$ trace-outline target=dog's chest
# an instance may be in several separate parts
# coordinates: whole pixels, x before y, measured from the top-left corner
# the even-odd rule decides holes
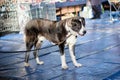
[[[66,39],[66,43],[67,45],[70,44],[75,44],[76,43],[77,37],[73,35],[72,35]]]

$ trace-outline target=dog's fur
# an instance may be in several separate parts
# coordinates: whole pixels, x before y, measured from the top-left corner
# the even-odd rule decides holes
[[[82,65],[77,62],[75,57],[74,48],[76,41],[77,36],[79,35],[84,36],[82,35],[86,34],[85,25],[85,19],[82,17],[74,17],[70,18],[63,20],[56,22],[58,21],[52,21],[45,19],[35,19],[31,20],[26,24],[25,29],[25,35],[24,39],[25,37],[26,49],[28,51],[30,51],[33,46],[34,46],[35,49],[39,49],[44,39],[46,39],[58,45],[60,50],[61,55],[61,59],[62,67],[63,69],[67,69],[68,67],[66,63],[64,49],[65,44],[67,44],[69,48],[71,58],[73,62],[73,63],[76,67],[80,67]],[[37,64],[44,64],[44,62],[39,60],[38,55],[38,50],[35,50],[33,53],[35,58],[37,62]],[[29,66],[28,62],[29,58],[29,56],[30,52],[26,52],[25,59],[25,66]]]

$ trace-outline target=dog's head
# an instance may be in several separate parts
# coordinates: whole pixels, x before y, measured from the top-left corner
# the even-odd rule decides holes
[[[75,17],[68,19],[68,21],[66,22],[66,26],[67,32],[68,30],[71,34],[75,35],[79,35],[84,36],[86,34],[85,25],[85,19],[82,17]]]

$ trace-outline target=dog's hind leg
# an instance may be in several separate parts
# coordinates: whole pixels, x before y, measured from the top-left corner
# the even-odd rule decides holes
[[[33,46],[33,43],[31,42],[26,42],[26,49],[27,51],[25,55],[25,66],[30,66],[28,62],[29,60],[29,58],[30,52],[29,52]]]
[[[39,48],[41,47],[41,43],[43,42],[37,42],[35,45],[35,49],[36,49],[33,53],[34,57],[36,60],[37,64],[41,64],[40,65],[44,64],[44,62],[39,60],[38,54],[39,52]]]
[[[68,67],[66,63],[66,60],[64,50],[64,43],[63,43],[59,45],[59,47],[61,55],[61,59],[62,69],[68,69]]]

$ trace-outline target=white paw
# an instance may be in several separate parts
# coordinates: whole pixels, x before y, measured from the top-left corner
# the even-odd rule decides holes
[[[25,62],[25,64],[23,64],[27,67],[31,65],[30,64]]]
[[[65,65],[61,67],[63,68],[61,69],[65,69],[64,70],[69,68],[67,67],[69,66]]]
[[[39,61],[38,63],[37,61],[37,64],[42,65],[45,63],[43,61]]]
[[[77,64],[73,64],[77,67],[81,67],[83,65],[79,63],[75,63]]]

